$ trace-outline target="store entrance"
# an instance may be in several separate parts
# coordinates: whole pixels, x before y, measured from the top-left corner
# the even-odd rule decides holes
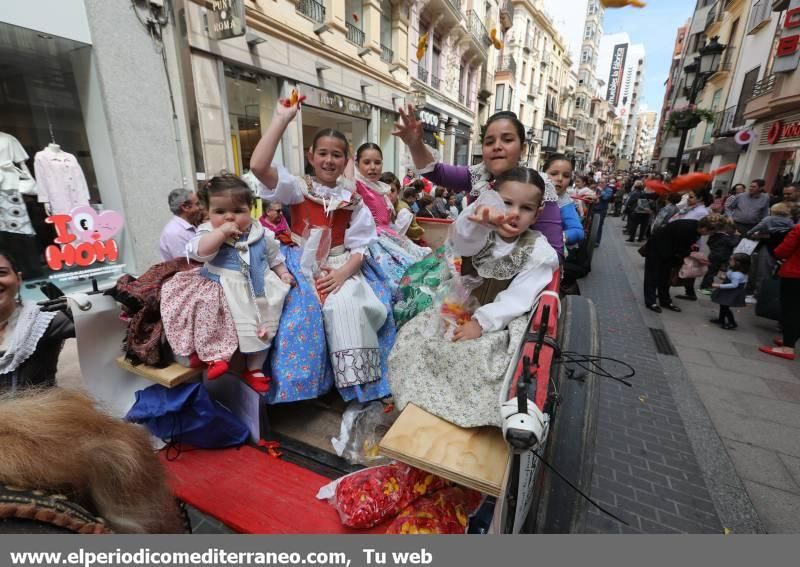
[[[347,138],[354,150],[367,141],[368,131],[368,120],[303,105],[302,112],[302,120],[304,159],[312,143],[315,135],[322,128],[333,128],[342,132]],[[306,159],[306,174],[311,174],[308,164]]]

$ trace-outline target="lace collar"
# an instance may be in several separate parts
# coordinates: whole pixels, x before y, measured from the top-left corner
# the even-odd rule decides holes
[[[491,232],[486,244],[477,254],[472,257],[472,264],[480,277],[489,279],[506,280],[513,278],[523,270],[533,251],[537,239],[540,233],[529,230],[521,235],[514,244],[512,251],[508,254],[498,258],[494,257],[492,252],[497,243],[497,237],[495,231]]]
[[[364,176],[357,170],[355,172],[355,179],[374,192],[380,195],[387,196],[391,189],[389,185],[383,182],[379,181],[371,181]]]
[[[34,354],[38,343],[47,330],[56,313],[41,311],[35,303],[24,302],[21,306],[17,308],[16,319],[13,330],[9,331],[13,334],[8,344],[8,349],[0,359],[0,375],[9,373],[14,371],[29,358]]]
[[[361,202],[361,199],[356,192],[355,181],[340,176],[335,187],[331,187],[321,184],[314,178],[310,176],[306,176],[301,184],[304,196],[309,199],[322,205],[326,214],[329,215],[333,212],[341,208],[353,208]]]

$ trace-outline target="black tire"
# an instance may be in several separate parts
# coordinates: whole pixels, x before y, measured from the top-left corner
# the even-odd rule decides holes
[[[552,418],[548,443],[543,456],[545,460],[586,494],[590,491],[595,449],[599,395],[598,377],[591,373],[583,374],[580,368],[562,363],[553,367],[552,377],[562,401],[555,410]],[[527,529],[537,533],[584,533],[587,508],[590,504],[585,499],[547,467],[542,467],[536,486],[538,494],[534,495],[535,512],[530,513]],[[593,303],[585,297],[567,295],[562,302],[562,312],[559,323],[558,341],[561,349],[585,355],[600,355],[600,340],[596,313]],[[575,371],[572,379],[568,376],[570,368]]]

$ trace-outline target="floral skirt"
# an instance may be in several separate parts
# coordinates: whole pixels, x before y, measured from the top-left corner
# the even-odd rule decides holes
[[[312,283],[306,279],[300,269],[301,248],[282,245],[281,250],[286,259],[286,265],[298,283],[288,294],[279,326],[264,371],[272,377],[271,389],[265,394],[266,402],[273,404],[291,402],[316,398],[328,392],[336,385],[327,342],[323,313]],[[356,399],[362,402],[383,398],[390,395],[388,380],[387,359],[394,343],[396,331],[391,309],[391,295],[386,278],[375,262],[366,255],[362,267],[361,274],[387,312],[385,321],[377,333],[380,368],[380,379],[363,384],[337,388],[344,401]]]
[[[196,352],[201,360],[208,362],[218,360],[229,361],[239,346],[235,323],[227,304],[222,286],[202,275],[199,269],[179,272],[163,284],[160,303],[161,317],[166,337],[174,353],[184,357]]]
[[[379,237],[377,241],[368,247],[370,255],[384,273],[393,295],[397,294],[401,278],[412,265],[426,257],[430,253],[430,249],[418,246],[405,237],[400,237],[384,231]]]
[[[399,283],[399,287],[395,295],[394,318],[398,328],[432,305],[434,296],[440,285],[457,273],[456,263],[447,257],[445,246],[441,246],[430,255],[410,267],[404,274]]]
[[[427,310],[414,318],[398,331],[396,344],[389,358],[389,375],[394,401],[400,411],[410,402],[445,420],[462,427],[473,427],[487,425],[501,426],[499,396],[509,366],[524,338],[528,320],[528,314],[512,320],[506,330],[488,333],[477,339],[453,342],[445,338],[439,323],[439,314],[434,310]]]

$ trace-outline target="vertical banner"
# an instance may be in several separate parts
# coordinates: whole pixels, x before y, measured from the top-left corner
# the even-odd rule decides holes
[[[613,49],[611,66],[609,76],[606,100],[611,103],[614,107],[618,107],[621,88],[622,77],[624,72],[626,55],[627,55],[628,44],[616,44]]]
[[[245,35],[246,31],[244,0],[212,0],[211,4],[211,8],[208,12],[208,29],[212,37],[219,40],[228,39]]]

